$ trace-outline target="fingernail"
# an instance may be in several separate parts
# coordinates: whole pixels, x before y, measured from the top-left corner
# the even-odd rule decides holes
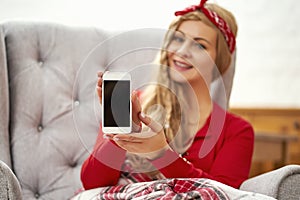
[[[114,142],[115,141],[118,141],[120,139],[117,137],[113,137]]]

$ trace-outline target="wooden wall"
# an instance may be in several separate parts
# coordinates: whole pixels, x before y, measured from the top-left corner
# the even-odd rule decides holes
[[[300,164],[300,108],[231,108],[230,111],[245,118],[247,120],[253,125],[255,132],[255,147],[252,164],[250,176],[254,176],[280,167],[289,164]]]

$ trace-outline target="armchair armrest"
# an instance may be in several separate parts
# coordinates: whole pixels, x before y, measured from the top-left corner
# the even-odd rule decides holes
[[[21,192],[21,188],[17,179],[13,172],[11,170],[4,162],[0,161],[0,199],[5,199],[18,200],[22,199]]]
[[[240,189],[245,191],[249,191],[264,194],[273,197],[277,199],[295,199],[299,198],[300,194],[300,165],[288,165],[273,171],[265,173],[247,180],[241,185]]]

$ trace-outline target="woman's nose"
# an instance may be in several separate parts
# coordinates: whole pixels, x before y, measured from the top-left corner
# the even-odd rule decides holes
[[[191,56],[190,47],[190,43],[187,39],[178,49],[176,52],[179,56],[186,58],[189,58]]]

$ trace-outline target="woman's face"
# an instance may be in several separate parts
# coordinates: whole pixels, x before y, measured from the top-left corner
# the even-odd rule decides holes
[[[217,32],[212,28],[200,21],[193,20],[189,20],[181,23],[177,30],[172,37],[169,45],[167,49],[167,56],[168,62],[170,69],[170,75],[173,80],[177,82],[189,82],[192,87],[198,83],[198,84],[204,80],[206,84],[210,84],[212,76],[213,69],[216,56],[216,44]]]

